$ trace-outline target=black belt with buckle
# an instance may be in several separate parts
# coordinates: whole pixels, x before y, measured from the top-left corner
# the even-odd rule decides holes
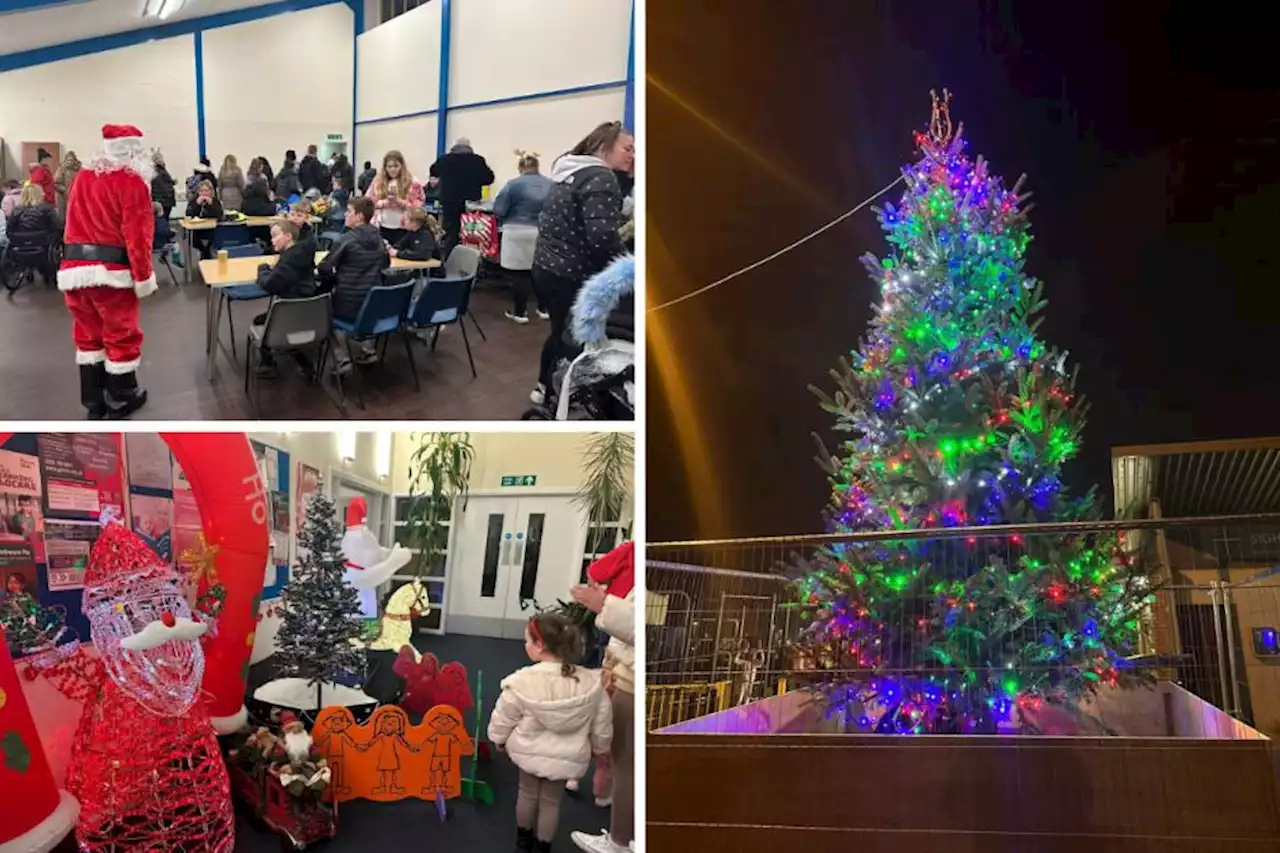
[[[91,261],[129,266],[129,259],[125,249],[118,247],[87,244],[67,244],[64,250],[64,260]]]

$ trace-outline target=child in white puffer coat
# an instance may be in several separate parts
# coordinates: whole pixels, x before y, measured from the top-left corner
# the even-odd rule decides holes
[[[488,738],[497,748],[505,750],[519,769],[519,791],[517,801],[517,851],[549,851],[558,825],[560,804],[567,780],[583,777],[593,756],[609,753],[613,730],[611,705],[598,672],[574,666],[583,651],[584,640],[580,628],[555,613],[543,613],[531,618],[526,629],[525,646],[532,665],[516,671],[501,682],[502,691],[488,725]]]

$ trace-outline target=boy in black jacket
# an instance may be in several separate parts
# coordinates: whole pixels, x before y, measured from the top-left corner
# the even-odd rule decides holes
[[[314,272],[316,247],[316,241],[308,237],[300,239],[299,230],[291,221],[283,220],[271,225],[271,243],[280,257],[274,266],[263,264],[259,266],[257,285],[274,298],[306,298],[315,295],[317,291]],[[264,347],[257,375],[270,378],[275,375],[275,363],[271,351]],[[254,325],[265,325],[268,315],[264,313],[253,318]],[[306,370],[309,366],[302,362]]]
[[[414,206],[408,209],[405,216],[406,235],[393,247],[389,249],[390,257],[413,261],[424,261],[438,258],[439,248],[435,236],[427,226],[428,215],[423,208]]]
[[[287,217],[299,230],[299,240],[309,240],[314,239],[314,235],[310,220],[312,216],[312,204],[304,199],[291,204]]]
[[[371,225],[374,209],[372,199],[362,196],[351,199],[345,217],[345,223],[349,229],[335,248],[330,251],[319,267],[320,276],[332,285],[335,318],[351,321],[356,319],[370,290],[381,283],[383,271],[390,265],[389,254],[378,228]],[[378,359],[372,341],[349,342],[352,355],[361,363],[371,363]],[[335,359],[338,371],[343,374],[351,369],[345,346],[335,347]],[[339,344],[348,344],[342,332],[334,332]]]

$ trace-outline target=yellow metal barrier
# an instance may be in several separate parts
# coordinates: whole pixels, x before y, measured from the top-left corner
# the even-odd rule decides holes
[[[647,712],[647,728],[651,731],[673,725],[697,717],[726,710],[730,707],[730,680],[708,683],[664,685],[649,685],[646,690]]]

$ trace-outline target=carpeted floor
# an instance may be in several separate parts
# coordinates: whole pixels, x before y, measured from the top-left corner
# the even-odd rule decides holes
[[[338,836],[319,849],[325,851],[400,851],[405,850],[472,851],[484,853],[514,849],[517,770],[507,757],[495,751],[491,759],[482,762],[477,776],[491,784],[497,800],[492,807],[459,799],[449,801],[449,818],[442,825],[432,803],[411,799],[391,804],[356,801],[341,805]],[[499,681],[509,673],[528,663],[521,641],[452,635],[415,637],[418,650],[432,652],[444,663],[457,660],[467,667],[474,695],[479,683],[482,703],[479,731],[484,738],[489,715],[497,699]],[[590,798],[590,776],[585,777],[585,795],[565,794],[555,850],[574,850],[568,834],[575,829],[595,833],[607,826],[609,810],[597,808]],[[364,691],[382,702],[393,701],[401,681],[391,670],[394,653],[370,653],[370,676]],[[236,851],[278,851],[279,837],[270,832],[255,830],[241,815],[237,821]],[[270,658],[250,668],[249,693],[275,676]],[[470,771],[470,761],[463,761],[463,776]],[[474,725],[472,713],[466,714],[468,725]]]

